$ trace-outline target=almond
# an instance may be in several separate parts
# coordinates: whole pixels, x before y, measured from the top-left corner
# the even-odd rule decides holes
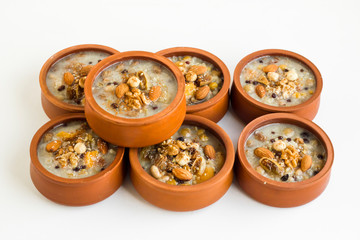
[[[151,88],[149,92],[149,96],[150,100],[155,101],[161,96],[162,90],[161,92],[161,87],[159,86],[155,86],[151,87]]]
[[[205,66],[198,65],[194,65],[190,67],[189,71],[191,71],[195,73],[196,75],[200,75],[205,73],[207,71],[207,67]]]
[[[87,76],[91,69],[92,69],[93,65],[86,65],[88,66],[83,66],[80,71],[80,75],[83,76]]]
[[[263,70],[265,73],[270,72],[276,72],[278,68],[278,66],[274,64],[271,64],[263,68]]]
[[[301,169],[304,173],[306,171],[311,167],[312,163],[312,157],[308,155],[306,155],[302,158],[301,163]]]
[[[72,85],[72,84],[74,81],[74,76],[69,72],[65,72],[63,76],[64,82],[68,85]]]
[[[191,180],[193,175],[192,174],[192,173],[182,168],[174,168],[172,171],[172,172],[176,178],[178,178],[180,180],[186,181]]]
[[[97,141],[97,146],[100,152],[105,155],[108,151],[108,146],[107,142],[106,142],[99,138]]]
[[[46,151],[50,152],[54,152],[59,149],[60,145],[61,147],[62,142],[58,140],[55,140],[51,142],[46,145]]]
[[[208,94],[210,90],[209,86],[205,85],[206,86],[201,87],[197,90],[195,94],[195,98],[198,100],[202,100],[202,99],[206,98],[206,97]]]
[[[265,86],[259,85],[255,88],[255,90],[256,94],[261,98],[263,98],[265,96],[266,92],[266,91],[264,87]]]
[[[123,83],[119,85],[118,85],[115,90],[115,93],[118,98],[122,98],[125,94],[125,93],[129,91],[129,86],[127,84]]]
[[[204,152],[206,156],[210,159],[215,159],[215,155],[216,153],[214,147],[210,145],[206,145],[204,148]]]
[[[259,147],[255,149],[254,152],[255,155],[261,158],[265,157],[268,158],[272,159],[274,158],[274,154],[269,150],[268,149],[261,147]]]
[[[261,76],[257,79],[257,82],[267,85],[269,85],[269,82],[267,78],[263,75]]]

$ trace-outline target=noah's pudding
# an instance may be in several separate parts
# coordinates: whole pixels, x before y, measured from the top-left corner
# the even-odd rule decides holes
[[[316,175],[322,169],[325,164],[326,158],[326,154],[325,149],[321,142],[309,131],[295,125],[282,123],[274,123],[262,127],[253,132],[247,140],[245,146],[245,154],[251,166],[259,173],[264,176],[273,180],[285,182],[296,182],[308,179]]]
[[[65,178],[85,178],[96,174],[102,171],[112,163],[116,155],[117,147],[106,142],[97,136],[89,127],[85,121],[77,120],[71,122],[65,123],[55,127],[44,134],[39,143],[37,151],[38,157],[40,162],[44,168],[53,174]]]
[[[151,116],[160,112],[169,106],[177,93],[177,82],[175,77],[166,66],[151,60],[130,59],[114,64],[102,71],[96,78],[92,87],[92,93],[97,104],[106,111],[116,116],[127,118],[142,118]]]
[[[140,163],[144,170],[150,174],[156,179],[162,182],[173,185],[195,185],[210,179],[220,171],[224,163],[225,157],[225,149],[223,145],[215,136],[204,129],[196,126],[184,125],[172,137],[156,145],[142,148],[139,151],[139,155]]]

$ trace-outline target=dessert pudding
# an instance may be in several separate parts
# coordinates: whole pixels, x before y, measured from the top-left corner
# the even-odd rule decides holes
[[[92,87],[92,93],[97,104],[106,111],[116,116],[126,118],[143,118],[151,116],[164,110],[172,101],[177,93],[177,82],[175,77],[166,66],[151,60],[131,59],[113,64],[101,72],[94,81]]]
[[[51,66],[46,76],[46,81],[47,87],[51,93],[53,95],[58,99],[64,102],[69,104],[83,106],[84,104],[84,86],[86,78],[92,67],[102,60],[110,55],[109,53],[101,51],[80,51],[82,52],[73,53],[66,56],[59,60]]]
[[[278,123],[274,123],[262,127],[253,132],[247,139],[244,147],[246,157],[250,164],[257,172],[266,177],[276,181],[289,182],[299,182],[310,178],[319,173],[325,164],[327,158],[325,149],[322,143],[310,132],[300,127],[290,124]]]
[[[202,128],[190,125],[183,125],[172,137],[156,145],[145,147],[139,150],[139,155],[140,163],[144,170],[156,179],[162,182],[173,185],[193,185],[201,183],[211,178],[221,170],[225,160],[225,148],[221,142],[214,135]]]
[[[305,102],[314,94],[316,87],[316,83],[314,73],[303,63],[293,58],[284,56],[273,56],[267,55],[255,59],[249,62],[242,70],[240,76],[240,81],[241,85],[247,94],[256,100],[260,102],[271,106],[284,107],[294,106]]]
[[[197,57],[187,56],[175,56],[168,58],[176,64],[184,76],[185,80],[185,92],[186,102],[188,106],[198,104],[207,101],[215,96],[220,90],[223,84],[223,76],[220,70],[219,70],[212,64],[201,59]]]
[[[70,122],[59,125],[45,133],[38,144],[37,153],[39,161],[46,170],[57,176],[65,178],[85,178],[96,174],[102,171],[112,163],[117,153],[117,147],[106,142],[97,136],[89,127],[86,121],[79,120],[75,120]]]

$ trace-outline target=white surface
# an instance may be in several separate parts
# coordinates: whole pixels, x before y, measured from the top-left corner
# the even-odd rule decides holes
[[[359,75],[360,37],[360,1],[240,1],[130,1],[26,1],[1,1],[0,27],[1,109],[0,145],[1,153],[0,182],[1,191],[0,204],[0,239],[72,239],[81,237],[92,239],[126,238],[169,239],[242,239],[246,238],[289,239],[360,239],[359,227],[360,201],[358,170],[360,164],[359,147],[359,100],[360,82]],[[134,50],[156,51],[173,46],[192,46],[210,51],[223,60],[232,74],[239,60],[253,51],[269,48],[281,48],[300,53],[312,61],[321,71],[324,81],[320,110],[314,121],[326,131],[332,140],[335,148],[335,160],[329,185],[321,196],[305,206],[287,209],[268,207],[253,200],[243,193],[235,182],[225,196],[213,205],[198,211],[182,213],[166,211],[150,205],[137,194],[128,178],[120,189],[107,199],[97,204],[86,207],[67,207],[56,204],[43,197],[34,187],[29,176],[29,145],[34,132],[48,120],[41,107],[38,74],[43,63],[54,53],[69,46],[84,43],[96,43],[110,46],[121,51]],[[243,126],[231,110],[219,124],[227,131],[235,145]]]

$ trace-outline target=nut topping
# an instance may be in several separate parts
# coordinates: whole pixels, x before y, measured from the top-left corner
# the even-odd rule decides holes
[[[188,171],[182,168],[174,168],[172,171],[172,172],[177,179],[178,177],[178,179],[186,181],[191,180],[193,175]]]
[[[149,94],[149,96],[150,100],[155,102],[161,95],[161,87],[159,86],[154,86],[152,87],[151,88]]]
[[[195,94],[195,98],[198,100],[202,100],[202,99],[206,98],[206,97],[208,94],[210,90],[209,86],[205,85],[207,86],[204,86],[198,89]]]
[[[206,145],[204,148],[204,152],[206,156],[210,159],[214,159],[215,157],[216,152],[215,151],[214,147],[210,145]]]

